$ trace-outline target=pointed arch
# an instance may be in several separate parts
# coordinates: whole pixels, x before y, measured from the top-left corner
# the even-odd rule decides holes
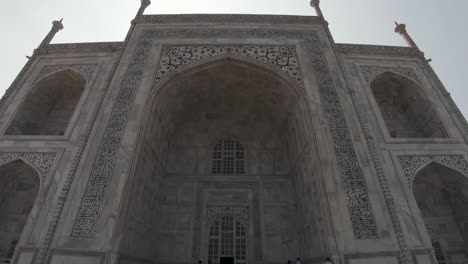
[[[0,166],[0,258],[7,259],[12,259],[14,254],[15,248],[19,241],[40,189],[40,177],[35,168],[22,159],[17,159]]]
[[[422,88],[414,81],[405,76],[390,71],[386,71],[376,76],[371,82],[370,86],[375,100],[380,110],[390,136],[394,138],[446,138],[447,134],[440,119],[431,102],[424,93]]]
[[[37,81],[27,95],[19,109],[16,113],[6,133],[8,135],[64,135],[70,120],[85,88],[87,84],[87,78],[80,73],[72,69],[66,69],[61,71],[52,73]]]

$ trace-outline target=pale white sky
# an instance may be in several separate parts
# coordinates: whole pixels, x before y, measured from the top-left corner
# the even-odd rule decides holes
[[[464,114],[468,117],[468,92],[463,78],[468,74],[468,36],[467,32],[468,22],[468,1],[464,0],[351,0],[322,0],[322,9],[330,25],[332,33],[337,42],[356,43],[362,44],[405,45],[402,39],[393,32],[394,20],[407,24],[408,30],[427,57],[433,59],[432,65]],[[52,20],[64,17],[65,29],[56,36],[54,43],[73,42],[122,41],[140,4],[140,0],[17,0],[3,2],[0,11],[0,31],[3,39],[0,43],[0,49],[3,54],[0,64],[0,94],[4,93],[26,61],[25,55],[30,55],[50,29]],[[169,1],[153,0],[151,6],[147,9],[146,14],[215,13],[270,14],[301,15],[315,15],[313,10],[309,5],[309,0],[187,0],[173,0]]]

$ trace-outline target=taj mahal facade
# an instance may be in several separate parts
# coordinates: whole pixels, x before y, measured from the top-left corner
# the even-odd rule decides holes
[[[379,264],[468,264],[468,123],[402,23],[394,29],[409,45],[402,47],[335,43],[317,0],[311,2],[318,16],[244,15],[143,15],[150,0],[143,0],[124,42],[50,44],[55,34],[63,28],[62,21],[54,21],[51,29],[0,101],[0,263],[25,264],[176,264],[195,263],[278,264],[301,258],[302,263]]]

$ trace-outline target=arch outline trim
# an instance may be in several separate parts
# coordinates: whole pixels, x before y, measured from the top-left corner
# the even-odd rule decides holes
[[[88,84],[93,76],[97,68],[97,64],[66,64],[62,65],[47,65],[43,67],[33,83],[32,86],[33,87],[46,78],[55,74],[63,72],[69,70],[81,76],[86,82]]]
[[[402,67],[381,66],[371,65],[361,65],[360,68],[362,74],[365,80],[369,85],[378,77],[386,73],[392,73],[406,78],[414,82],[416,85],[421,86],[421,84],[415,72],[412,68]]]
[[[282,46],[276,45],[216,45],[200,45],[180,46],[164,45],[159,66],[154,79],[154,86],[175,72],[180,68],[183,69],[192,64],[212,59],[214,62],[224,57],[230,57],[234,58],[239,57],[258,62],[261,64],[268,65],[270,69],[274,69],[278,72],[288,76],[302,87],[304,87],[304,84],[295,46],[291,45],[286,45]]]
[[[0,167],[18,160],[21,160],[32,167],[39,175],[41,175],[42,179],[46,177],[55,160],[56,153],[50,152],[41,153],[19,152],[0,152]]]
[[[448,155],[399,155],[398,160],[403,171],[406,180],[411,190],[412,188],[413,182],[417,174],[426,167],[433,163],[436,163],[456,171],[468,178],[468,162],[464,155],[458,154]]]

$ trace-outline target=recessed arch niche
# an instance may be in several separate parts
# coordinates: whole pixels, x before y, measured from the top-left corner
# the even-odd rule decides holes
[[[0,166],[0,259],[4,259],[8,260],[12,258],[14,254],[16,246],[20,238],[36,198],[40,187],[40,179],[38,174],[35,169],[25,162],[21,160],[17,160]]]
[[[273,262],[299,255],[306,259],[323,254],[328,246],[325,233],[328,227],[324,227],[319,178],[315,173],[311,160],[311,139],[314,135],[303,89],[299,84],[282,73],[257,62],[230,56],[178,70],[153,90],[148,104],[139,140],[139,149],[134,161],[134,170],[129,189],[126,208],[127,212],[123,225],[120,249],[122,261],[137,258],[160,263],[187,263],[196,258],[208,263],[210,226],[207,222],[207,208],[229,211],[246,210],[245,219],[246,261],[241,263],[251,263],[259,261]],[[244,170],[240,173],[213,173],[212,166],[215,146],[226,139],[239,143],[242,147]],[[219,254],[211,246],[210,256]],[[223,248],[219,243],[215,248]]]
[[[388,132],[392,138],[445,138],[448,136],[439,117],[432,104],[424,94],[420,86],[413,81],[401,75],[391,72],[386,72],[377,76],[371,83],[371,89],[386,125]]]
[[[6,132],[7,135],[64,135],[68,125],[83,92],[86,86],[87,81],[83,75],[71,69],[67,69],[50,75],[42,79],[35,84],[18,110]]]
[[[422,217],[424,221],[434,249],[436,257],[439,263],[450,263],[460,261],[467,261],[468,255],[468,177],[457,171],[435,162],[432,162],[417,173],[413,181],[413,192]]]

